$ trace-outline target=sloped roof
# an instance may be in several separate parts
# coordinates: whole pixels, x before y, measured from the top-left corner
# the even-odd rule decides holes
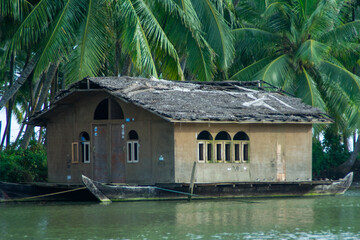
[[[94,78],[88,78],[78,82],[71,86],[70,89],[88,89],[97,88],[106,89],[114,96],[133,103],[172,121],[206,121],[263,122],[303,122],[312,123],[331,122],[330,118],[320,110],[304,104],[300,99],[288,96],[280,92],[269,92],[255,86],[258,84],[242,82],[213,82],[209,83],[199,82],[188,82],[161,80],[153,78],[149,79],[136,77],[98,77]]]
[[[86,91],[93,91],[97,89],[101,89],[106,91],[113,96],[132,103],[145,109],[169,121],[176,122],[235,122],[242,123],[265,122],[312,123],[327,123],[332,122],[328,115],[317,109],[303,103],[300,99],[288,96],[282,92],[276,91],[267,91],[262,87],[259,86],[260,82],[242,82],[234,81],[212,82],[193,82],[173,81],[135,77],[97,77],[93,78],[86,78],[71,85],[69,90],[63,92],[57,97],[57,101],[48,109],[32,117],[30,123],[43,125],[48,113],[57,108],[57,102],[66,100],[71,101],[72,97],[77,96],[86,96]]]

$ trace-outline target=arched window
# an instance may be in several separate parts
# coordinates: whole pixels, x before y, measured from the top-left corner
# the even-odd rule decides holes
[[[234,137],[234,140],[247,140],[248,142],[249,138],[248,136],[245,132],[241,131],[237,133],[236,133]]]
[[[108,99],[104,99],[104,100],[100,102],[96,108],[94,115],[94,120],[105,120],[109,119],[108,117],[109,113],[108,104],[109,103]]]
[[[138,135],[136,131],[132,130],[131,130],[128,135],[128,140],[138,140]]]
[[[197,138],[198,146],[198,160],[199,162],[203,162],[208,161],[208,162],[212,161],[212,142],[213,138],[211,134],[207,131],[204,131],[200,132]]]
[[[119,104],[119,103],[112,99],[105,99],[99,103],[95,110],[94,116],[94,120],[104,120],[113,119],[111,120],[120,119],[124,119],[124,115],[121,107]]]
[[[248,135],[244,132],[243,131],[239,131],[239,132],[235,134],[234,139],[234,158],[235,162],[248,162],[249,160],[249,139]]]
[[[133,130],[132,130],[128,133],[127,150],[127,162],[130,163],[135,163],[139,162],[139,140],[137,132]]]
[[[216,135],[215,140],[216,162],[231,162],[231,138],[229,134],[225,131],[221,131]]]
[[[220,132],[216,135],[215,140],[231,140],[231,138],[229,134],[225,131],[222,131]]]
[[[114,120],[117,119],[124,119],[124,115],[121,107],[118,102],[114,101],[116,100],[111,99],[110,102],[111,103],[110,106],[110,119]]]
[[[87,132],[83,132],[81,133],[80,134],[80,145],[81,151],[80,149],[81,158],[83,163],[90,163],[90,138],[88,133]]]

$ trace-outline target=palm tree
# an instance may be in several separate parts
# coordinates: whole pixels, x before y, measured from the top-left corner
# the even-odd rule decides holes
[[[237,43],[237,51],[242,57],[236,59],[231,71],[233,73],[231,79],[242,80],[248,80],[261,79],[303,99],[303,101],[313,106],[322,108],[334,118],[340,129],[346,127],[357,128],[359,124],[360,110],[359,104],[360,84],[360,78],[351,71],[359,56],[360,20],[348,21],[346,19],[352,11],[352,1],[336,0],[331,1],[319,0],[266,1],[262,0],[253,1],[244,0],[237,7],[237,13],[241,21],[241,27],[233,30]]]
[[[33,101],[30,107],[32,112],[44,103],[39,102],[39,90],[48,92],[49,88],[42,88],[42,76],[48,72],[51,65],[60,65],[66,81],[70,83],[88,76],[95,76],[119,74],[120,63],[125,64],[126,72],[138,75],[160,77],[171,79],[185,80],[184,71],[191,78],[208,81],[213,79],[217,68],[218,72],[226,76],[228,67],[231,63],[234,56],[233,39],[229,24],[224,17],[224,6],[221,1],[213,0],[185,0],[181,1],[173,0],[159,0],[155,1],[145,0],[61,0],[57,1],[45,0],[31,1],[19,0],[9,4],[9,0],[0,0],[0,18],[7,18],[17,22],[17,27],[5,46],[5,52],[2,58],[2,62],[6,62],[13,54],[16,59],[17,53],[26,53],[28,58],[20,68],[19,76],[5,93],[0,101],[0,109],[11,99],[26,81],[31,81],[34,89],[32,96]],[[25,136],[32,135],[25,132]]]

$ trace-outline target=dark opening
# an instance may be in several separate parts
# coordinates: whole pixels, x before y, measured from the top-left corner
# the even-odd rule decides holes
[[[244,153],[243,158],[244,161],[248,161],[249,157],[248,159],[248,144],[244,144],[244,147],[243,152],[244,150],[243,155]]]
[[[216,144],[217,151],[216,156],[217,154],[217,160],[222,160],[221,154],[222,156],[221,152],[221,148],[222,148],[221,144]]]
[[[216,135],[215,140],[231,140],[231,138],[229,134],[225,131],[222,131],[220,132]]]
[[[90,139],[89,134],[87,132],[84,132],[80,133],[80,141],[83,142],[91,140]]]
[[[115,100],[111,99],[111,106],[110,104],[111,112],[111,119],[124,119],[124,117],[123,112],[121,107]]]
[[[138,135],[136,131],[132,130],[128,133],[128,139],[131,140],[138,140]]]
[[[85,154],[86,155],[85,158],[87,160],[89,160],[89,153],[90,153],[89,149],[89,145],[88,144],[86,145]]]
[[[235,149],[235,161],[240,161],[240,144],[236,144],[234,145]]]
[[[212,144],[207,144],[207,159],[209,162],[212,158],[211,159],[212,155]]]
[[[138,147],[138,143],[136,142],[132,143],[134,144],[134,161],[137,161],[138,159],[138,153],[137,149]]]
[[[239,132],[234,136],[234,140],[249,140],[249,139],[248,135],[244,132],[241,131]]]
[[[106,120],[108,119],[108,115],[109,111],[108,110],[108,106],[109,102],[108,99],[106,99],[101,102],[100,102],[96,108],[94,115],[94,120]]]
[[[202,161],[204,160],[204,153],[203,155],[204,151],[204,144],[203,143],[199,143],[199,160]]]
[[[208,131],[203,131],[198,135],[197,140],[211,140],[213,139],[211,135]]]
[[[225,161],[230,161],[230,144],[225,144]]]

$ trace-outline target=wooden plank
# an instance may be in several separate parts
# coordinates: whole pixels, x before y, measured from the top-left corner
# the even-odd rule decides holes
[[[191,200],[191,198],[193,194],[194,183],[195,177],[196,166],[197,162],[195,160],[194,162],[191,175],[189,190],[190,194],[188,198],[188,200]]]

